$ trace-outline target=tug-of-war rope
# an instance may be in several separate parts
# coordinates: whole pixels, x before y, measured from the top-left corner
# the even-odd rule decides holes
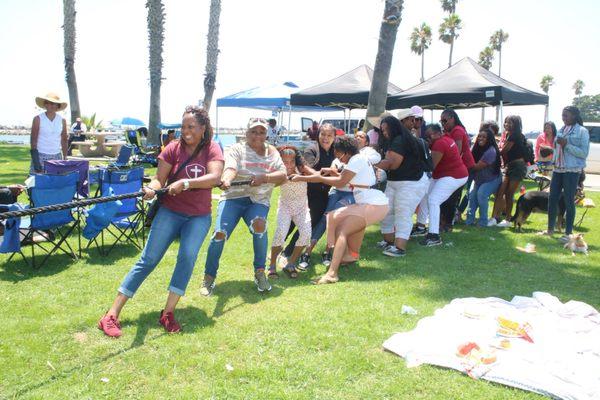
[[[29,208],[21,210],[17,210],[0,213],[0,220],[5,220],[11,218],[18,218],[43,213],[76,208],[81,208],[97,204],[134,198],[145,196],[143,191],[138,192],[128,193],[110,196],[97,197],[79,200],[74,200],[70,202],[38,207]],[[231,186],[236,186],[249,185],[251,181],[238,181],[231,183]],[[155,190],[156,195],[159,196],[163,195],[168,192],[168,188],[163,188]],[[220,184],[216,186],[217,188]]]

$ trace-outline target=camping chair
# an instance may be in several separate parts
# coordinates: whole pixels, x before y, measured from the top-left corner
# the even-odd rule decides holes
[[[142,149],[141,142],[141,132],[134,130],[130,130],[126,132],[126,140],[133,148],[132,164],[148,163],[155,167],[158,165],[158,160],[154,152],[147,152]]]
[[[143,201],[139,198],[133,198],[124,200],[107,228],[102,230],[99,234],[88,242],[87,249],[93,243],[95,243],[101,256],[108,255],[118,243],[130,243],[140,250],[142,250],[145,243],[145,233],[144,229],[145,215],[145,209]],[[98,191],[102,197],[121,194],[137,192],[141,191],[144,175],[144,170],[141,166],[125,170],[116,170],[108,168],[104,168],[99,170],[99,184]],[[112,236],[114,241],[107,250],[106,237]]]
[[[117,169],[121,168],[125,168],[129,166],[130,160],[133,154],[134,148],[132,144],[126,144],[121,147],[117,158],[115,162],[109,164],[109,166]]]
[[[53,253],[60,251],[74,259],[81,255],[80,219],[78,210],[67,209],[63,210],[42,213],[31,215],[30,226],[21,242],[21,249],[12,253],[8,260],[10,261],[15,254],[19,253],[28,264],[22,247],[31,246],[31,264],[33,268],[41,268]],[[41,207],[70,202],[74,199],[77,192],[79,176],[78,170],[63,175],[45,174],[32,174],[34,184],[29,190],[30,203],[32,207]],[[67,240],[67,239],[77,227],[78,253],[77,255]],[[36,263],[35,253],[36,247],[46,253],[40,264]],[[51,248],[47,249],[50,244]]]
[[[79,175],[78,182],[78,194],[83,197],[89,197],[89,160],[49,160],[44,162],[44,169],[47,174],[66,174],[73,171],[77,171]]]

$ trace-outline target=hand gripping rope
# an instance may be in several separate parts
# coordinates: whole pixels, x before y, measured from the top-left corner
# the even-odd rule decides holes
[[[5,220],[9,218],[14,218],[28,216],[43,213],[75,208],[81,208],[96,204],[109,202],[140,197],[144,196],[144,192],[140,191],[131,193],[109,196],[78,200],[74,200],[70,202],[31,208],[0,213],[0,220]],[[232,182],[230,186],[237,186],[248,185],[252,181],[240,181],[236,182]],[[163,188],[155,190],[156,195],[159,196],[163,195],[168,192],[168,188]],[[217,188],[220,184],[216,186]]]

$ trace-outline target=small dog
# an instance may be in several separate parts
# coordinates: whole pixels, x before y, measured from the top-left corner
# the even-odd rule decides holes
[[[564,246],[564,248],[571,250],[573,257],[576,252],[580,252],[588,256],[588,247],[587,243],[583,240],[583,234],[569,234],[569,240]]]
[[[548,205],[549,193],[544,191],[529,191],[520,196],[517,202],[515,213],[511,219],[513,226],[517,232],[521,232],[521,226],[527,219],[532,212],[548,212]],[[564,196],[561,192],[558,207],[558,214],[556,230],[560,232],[562,228],[566,210]]]

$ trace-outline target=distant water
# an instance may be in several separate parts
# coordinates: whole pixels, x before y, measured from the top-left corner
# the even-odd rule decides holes
[[[4,142],[18,144],[29,144],[30,142],[30,135],[17,135],[9,134],[3,135],[5,134],[1,135],[0,136],[0,142]]]

